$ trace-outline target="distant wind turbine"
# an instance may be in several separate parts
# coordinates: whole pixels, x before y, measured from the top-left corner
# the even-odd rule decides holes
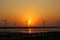
[[[28,17],[26,20],[26,28],[28,25],[27,26],[28,21]]]
[[[7,24],[7,18],[4,18],[3,21],[4,23],[4,27],[7,27],[8,22]]]

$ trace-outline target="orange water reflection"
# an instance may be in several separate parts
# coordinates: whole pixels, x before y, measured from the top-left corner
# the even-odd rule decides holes
[[[29,33],[32,33],[32,29],[30,27],[29,29]]]

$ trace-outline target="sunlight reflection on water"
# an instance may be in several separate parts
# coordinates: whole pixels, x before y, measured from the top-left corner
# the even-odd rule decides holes
[[[17,32],[28,33],[33,33],[42,32],[53,31],[60,31],[60,28],[54,28],[48,29],[50,28],[46,29],[48,28],[29,28],[27,29],[0,29],[0,32]]]

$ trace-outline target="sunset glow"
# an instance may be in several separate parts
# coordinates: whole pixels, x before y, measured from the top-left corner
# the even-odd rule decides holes
[[[0,19],[2,24],[3,17],[4,18],[8,18],[8,23],[10,24],[7,26],[11,26],[10,25],[13,26],[16,20],[17,26],[26,26],[26,19],[28,18],[28,20],[27,24],[30,26],[41,26],[42,24],[42,19],[46,20],[46,25],[49,26],[56,26],[54,25],[58,26],[56,25],[60,26],[60,0],[0,0],[1,4],[0,2]],[[57,23],[57,21],[58,21],[58,22]]]
[[[30,33],[30,34],[33,33],[34,35],[31,36],[33,36],[36,35],[34,33],[43,32],[43,31],[53,31],[56,30],[55,28],[57,28],[58,29],[58,32],[60,30],[59,28],[60,28],[60,0],[0,0],[0,29],[3,28],[3,30],[1,30],[1,33],[4,30],[5,33],[5,30],[6,30],[7,33],[9,31],[11,30],[11,31],[14,31],[15,32],[15,31],[24,32],[24,33]],[[7,28],[5,29],[5,28]],[[16,30],[14,31],[14,30]],[[53,29],[54,28],[54,29]],[[40,34],[39,34],[40,35]],[[30,36],[29,37],[30,37]]]

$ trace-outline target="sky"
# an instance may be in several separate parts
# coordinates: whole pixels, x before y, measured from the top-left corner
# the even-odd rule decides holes
[[[8,18],[8,23],[9,23],[9,26],[11,24],[12,25],[16,21],[17,22],[17,25],[23,26],[24,25],[25,26],[25,21],[27,18],[32,21],[32,24],[31,24],[32,26],[41,26],[42,25],[42,20],[45,20],[46,21],[46,26],[55,26],[56,25],[57,26],[57,25],[60,25],[60,0],[0,0],[0,18],[1,20],[0,21],[3,20],[4,18]],[[11,23],[12,23],[12,24]]]

